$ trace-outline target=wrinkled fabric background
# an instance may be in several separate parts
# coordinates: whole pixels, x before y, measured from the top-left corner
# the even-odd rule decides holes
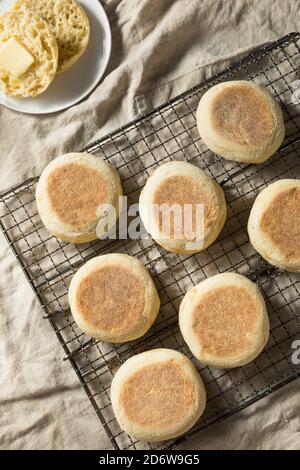
[[[26,116],[0,107],[0,189],[4,189],[24,179],[40,173],[47,163],[60,154],[79,149],[85,144],[101,136],[219,71],[253,47],[299,29],[300,19],[300,0],[107,0],[102,2],[108,15],[112,30],[113,46],[111,59],[104,78],[92,95],[84,102],[66,111],[48,116]],[[71,366],[63,360],[63,351],[48,323],[42,319],[41,309],[1,233],[0,241],[0,449],[110,449],[110,444]],[[300,448],[300,408],[298,380],[220,424],[209,427],[182,447],[193,449],[284,449]]]

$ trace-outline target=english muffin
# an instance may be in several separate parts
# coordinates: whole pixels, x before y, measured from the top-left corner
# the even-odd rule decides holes
[[[72,243],[85,243],[99,238],[107,233],[115,224],[121,210],[119,198],[122,194],[120,179],[115,169],[101,159],[86,153],[70,153],[57,158],[44,169],[36,188],[36,200],[39,213],[44,224],[51,234],[64,241]],[[107,217],[109,204],[114,211],[110,212]],[[105,221],[102,228],[101,221]]]
[[[20,12],[33,11],[42,17],[50,26],[58,44],[58,65],[57,72],[63,72],[69,69],[82,55],[86,49],[89,41],[90,33],[90,27],[89,20],[84,10],[76,0],[17,0],[13,7],[13,11]]]
[[[203,413],[206,403],[206,394],[204,386],[199,374],[190,360],[182,354],[176,351],[168,349],[154,349],[134,356],[127,360],[120,368],[114,377],[111,387],[111,396],[112,406],[117,420],[121,428],[128,434],[137,439],[150,442],[161,441],[177,437],[189,430],[197,421]]]
[[[238,80],[225,82],[215,85],[202,96],[197,111],[197,123],[200,135],[202,139],[209,149],[228,160],[250,163],[259,163],[265,161],[275,153],[282,143],[285,135],[285,127],[282,112],[279,105],[272,95],[264,87],[249,81]]]
[[[187,292],[180,306],[179,317],[180,329],[185,341],[196,358],[204,364],[219,368],[232,368],[244,365],[255,359],[263,349],[268,339],[269,333],[269,320],[264,300],[257,286],[245,277],[235,273],[224,273],[210,277]]]
[[[0,61],[0,80],[4,93],[9,96],[25,98],[37,96],[46,90],[54,79],[57,70],[58,60],[58,49],[56,40],[48,24],[38,14],[28,11],[16,13],[8,12],[0,16],[0,54],[2,58]]]
[[[140,196],[139,206],[141,218],[146,229],[157,243],[169,251],[179,253],[195,253],[203,250],[213,243],[219,234],[225,222],[227,213],[227,207],[223,191],[220,186],[200,169],[192,164],[181,161],[173,161],[162,165],[150,176]]]
[[[127,255],[114,253],[96,257],[84,264],[75,274],[71,282],[68,295],[71,312],[79,328],[88,335],[106,342],[119,343],[136,339],[144,335],[155,321],[159,311],[160,301],[155,286],[149,273],[143,264],[135,258]]]
[[[283,179],[271,184],[258,195],[251,210],[248,225],[248,231],[251,243],[256,250],[271,264],[281,269],[293,272],[300,272],[300,180],[294,179]]]

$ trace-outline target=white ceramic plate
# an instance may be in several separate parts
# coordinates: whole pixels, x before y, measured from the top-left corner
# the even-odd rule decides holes
[[[17,111],[30,114],[42,114],[53,113],[68,108],[81,101],[92,92],[102,77],[104,73],[108,63],[111,51],[111,32],[108,20],[105,12],[99,0],[79,0],[79,2],[84,8],[90,20],[91,32],[89,44],[87,49],[81,58],[68,71],[57,75],[48,89],[40,95],[34,98],[30,98],[20,99],[8,97],[1,91],[1,84],[0,87],[0,104]],[[15,0],[0,0],[0,14],[10,9]]]

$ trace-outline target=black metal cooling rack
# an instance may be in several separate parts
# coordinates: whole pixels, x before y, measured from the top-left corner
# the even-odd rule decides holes
[[[225,71],[164,104],[145,116],[88,145],[85,150],[103,157],[119,170],[125,194],[131,203],[135,202],[148,176],[158,165],[171,159],[193,162],[219,181],[225,191],[229,212],[227,223],[218,240],[204,252],[189,257],[168,253],[149,239],[138,240],[102,241],[77,246],[63,243],[51,236],[43,226],[37,212],[35,201],[35,177],[0,194],[1,228],[23,271],[39,300],[44,312],[44,318],[48,319],[91,402],[115,449],[164,449],[173,447],[214,422],[239,411],[299,376],[300,366],[292,364],[292,341],[300,336],[299,295],[300,276],[280,271],[266,264],[250,245],[246,229],[249,211],[255,197],[266,185],[280,178],[299,178],[300,105],[296,99],[294,82],[298,77],[300,62],[300,33],[293,33],[254,52]],[[111,381],[117,367],[133,354],[156,347],[176,348],[191,357],[178,330],[177,315],[180,302],[187,289],[209,276],[223,271],[236,271],[256,281],[264,293],[270,315],[271,333],[267,346],[257,360],[244,367],[225,371],[204,367],[194,361],[204,380],[208,395],[208,404],[204,415],[190,432],[178,440],[153,445],[136,441],[121,431],[113,415],[109,395]],[[79,266],[92,256],[115,251],[138,257],[150,270],[161,298],[161,310],[157,321],[145,337],[136,341],[119,345],[106,344],[88,337],[79,331],[69,312],[67,298],[67,290],[71,278]],[[259,165],[241,165],[223,160],[208,150],[202,142],[197,131],[195,113],[201,95],[212,85],[228,79],[248,79],[264,84],[280,102],[284,112],[286,128],[286,140],[280,150],[266,163]]]

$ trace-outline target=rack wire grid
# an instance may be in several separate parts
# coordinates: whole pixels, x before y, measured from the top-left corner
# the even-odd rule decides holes
[[[300,376],[300,366],[294,365],[291,360],[293,339],[300,338],[299,294],[300,284],[299,275],[283,272],[267,264],[250,245],[246,228],[249,212],[256,195],[271,182],[283,178],[299,178],[300,107],[295,97],[300,58],[300,33],[292,33],[252,53],[223,72],[169,101],[151,112],[87,146],[85,150],[101,157],[117,168],[121,177],[124,191],[131,203],[137,202],[140,191],[149,176],[157,166],[170,160],[185,160],[199,166],[220,183],[225,191],[229,213],[225,227],[216,242],[203,252],[195,255],[183,256],[167,252],[150,239],[132,240],[104,240],[82,245],[66,244],[51,236],[44,227],[37,212],[35,197],[36,177],[2,193],[0,197],[1,215],[1,228],[37,297],[44,311],[44,318],[48,319],[91,402],[115,449],[171,449],[214,422],[229,416]],[[205,413],[191,431],[179,439],[156,444],[138,442],[121,431],[114,417],[109,396],[111,381],[116,370],[129,356],[157,347],[174,348],[181,351],[193,360],[206,385],[208,401]],[[231,370],[221,370],[205,367],[192,358],[179,331],[177,318],[179,305],[183,296],[188,289],[211,275],[226,271],[235,271],[247,276],[258,283],[266,299],[271,325],[270,339],[265,349],[255,361],[246,366]],[[78,329],[70,313],[67,300],[67,291],[72,276],[81,265],[93,256],[111,252],[127,253],[140,259],[151,272],[161,299],[161,310],[156,322],[147,335],[141,339],[120,345],[108,344],[88,337]],[[195,112],[201,95],[210,87],[222,81],[233,79],[247,79],[265,85],[281,104],[285,116],[286,138],[280,150],[266,163],[258,165],[248,165],[225,161],[207,149],[200,139],[196,125]]]

